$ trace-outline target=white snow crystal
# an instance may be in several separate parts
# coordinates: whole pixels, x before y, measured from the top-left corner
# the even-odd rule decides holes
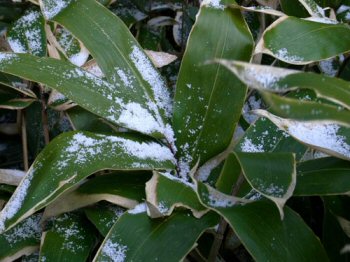
[[[119,244],[120,243],[114,242],[112,242],[109,238],[103,245],[102,251],[102,255],[104,255],[111,259],[114,262],[121,262],[125,261],[126,257],[126,253],[128,249],[127,246]]]
[[[246,137],[245,136],[243,143],[240,145],[242,152],[264,152],[264,149],[262,144],[255,145],[252,141],[252,140]]]
[[[224,10],[225,8],[225,7],[222,3],[221,5],[221,0],[205,0],[203,1],[202,2],[202,6],[206,6],[216,9]]]
[[[76,1],[74,0],[47,0],[42,2],[42,10],[44,15],[47,20],[51,20],[53,18],[65,9],[71,2]]]
[[[281,60],[288,62],[297,62],[304,61],[304,58],[299,56],[293,55],[292,56],[286,48],[282,48],[275,52],[276,57]]]
[[[128,210],[128,213],[131,214],[138,214],[143,213],[147,211],[147,207],[146,203],[142,203],[137,205],[132,209]]]

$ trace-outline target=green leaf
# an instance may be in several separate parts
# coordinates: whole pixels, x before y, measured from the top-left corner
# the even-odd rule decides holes
[[[23,109],[30,106],[35,100],[36,99],[28,98],[11,98],[11,96],[2,95],[0,98],[0,108],[3,109],[7,109],[14,110]]]
[[[152,261],[156,260],[161,261],[179,261],[183,259],[195,245],[195,243],[201,234],[207,229],[215,226],[218,222],[218,218],[215,214],[211,213],[205,215],[199,219],[193,217],[190,212],[184,211],[175,212],[170,216],[163,219],[150,219],[145,212],[138,213],[130,211],[119,218],[105,239],[95,257],[94,261]]]
[[[167,137],[171,136],[171,128],[160,123],[148,109],[136,102],[127,103],[126,100],[136,99],[135,93],[130,97],[125,93],[111,84],[82,69],[71,64],[60,60],[48,58],[40,58],[26,54],[18,54],[0,53],[0,71],[19,76],[32,81],[41,83],[55,89],[84,108],[110,121],[115,124],[119,125],[161,138]]]
[[[125,211],[126,210],[122,208],[112,204],[105,202],[102,201],[91,207],[89,207],[84,210],[86,215],[88,218],[96,227],[103,236],[106,237],[108,233],[117,220]]]
[[[296,167],[294,154],[290,153],[235,153],[241,165],[243,173],[250,185],[259,193],[273,201],[277,206],[283,219],[283,208],[286,202],[293,194],[296,183]]]
[[[18,92],[30,97],[31,98],[36,98],[36,96],[34,92],[28,88],[28,85],[24,83],[23,82],[20,78],[14,76],[9,74],[5,74],[1,72],[0,75],[0,83],[7,87],[9,87],[10,90],[14,90],[16,92],[11,92],[15,94]]]
[[[240,80],[252,88],[263,91],[267,91],[279,93],[284,93],[293,90],[303,88],[313,90],[319,98],[323,98],[330,101],[350,109],[350,83],[341,79],[313,73],[306,73],[299,71],[273,67],[269,66],[264,66],[234,61],[222,60],[217,60],[217,62],[223,65],[236,75]]]
[[[7,35],[7,39],[13,51],[17,53],[29,53],[38,56],[45,56],[47,51],[46,37],[45,28],[45,23],[44,19],[42,15],[38,10],[34,9],[30,9],[19,19],[15,22],[13,26],[9,31]]]
[[[268,109],[271,113],[278,115],[280,117],[286,118],[298,121],[308,121],[318,123],[335,123],[340,124],[344,126],[350,126],[350,111],[345,109],[340,106],[335,106],[317,102],[300,100],[283,97],[270,93],[263,92],[262,95],[266,103],[270,106]],[[261,110],[256,110],[255,112],[260,115],[265,115]]]
[[[131,172],[123,172],[120,171],[105,175],[101,175],[90,179],[75,190],[67,193],[63,195],[55,201],[45,208],[44,218],[54,216],[96,203],[97,202],[104,200],[126,208],[133,208],[146,197],[144,188],[147,181],[151,178],[151,174],[149,172],[141,171],[137,173]]]
[[[39,249],[41,233],[41,229],[40,224],[41,214],[38,214],[31,216],[7,232],[0,234],[0,261],[13,261],[20,257],[24,255],[28,255],[34,252]]]
[[[94,134],[87,132],[67,132],[59,136],[50,143],[39,155],[9,201],[0,214],[0,230],[3,231],[10,228],[31,214],[53,202],[56,198],[91,174],[100,170],[110,169],[121,170],[129,169],[136,170],[171,169],[174,167],[173,162],[174,160],[171,151],[166,147],[151,141],[143,142],[130,136],[110,136],[99,134]]]
[[[301,17],[308,17],[309,15],[309,13],[307,11],[299,1],[297,2],[294,0],[280,0],[280,3],[282,11],[286,14],[290,16]]]
[[[191,209],[194,216],[198,218],[202,216],[208,211],[199,201],[194,189],[195,185],[185,182],[174,176],[168,173],[164,173],[154,172],[153,176],[151,180],[147,182],[146,186],[146,190],[147,202],[149,209],[151,217],[157,217],[166,216],[170,215],[173,211],[175,207],[185,207]]]
[[[293,17],[286,17],[281,18],[276,21],[269,27],[265,31],[262,39],[259,43],[256,49],[257,53],[263,52],[289,64],[305,64],[330,58],[348,51],[350,50],[350,29],[348,25],[344,24],[332,24],[330,19],[326,20],[325,23],[315,22],[321,20],[311,21],[305,20]]]
[[[322,158],[304,162],[297,167],[297,182],[295,190],[293,195],[298,196],[326,195],[348,194],[350,191],[350,179],[349,174],[350,166],[348,161],[343,161],[339,159],[331,158]]]
[[[281,220],[278,212],[272,203],[265,201],[258,201],[241,205],[232,203],[232,197],[222,194],[220,204],[214,203],[212,198],[203,197],[203,192],[198,193],[203,204],[214,210],[225,218],[250,254],[252,255],[255,261],[328,261],[327,256],[319,240],[306,225],[299,215],[286,206],[285,211],[284,219]],[[198,189],[203,186],[203,183]]]
[[[85,262],[95,244],[96,238],[95,240],[94,231],[82,215],[71,213],[67,213],[54,219],[51,228],[43,233],[43,238],[41,244],[39,261],[80,261]]]
[[[230,143],[237,122],[241,113],[246,93],[246,87],[219,65],[204,65],[204,63],[217,57],[247,61],[251,58],[253,41],[248,28],[239,10],[235,10],[227,8],[218,8],[208,5],[202,5],[195,24],[191,32],[185,53],[183,58],[176,89],[173,121],[180,164],[182,176],[186,176],[188,172],[199,159],[201,164],[225,150]],[[235,3],[231,1],[225,1],[225,4]],[[216,128],[219,126],[225,126],[225,128]]]
[[[298,0],[304,7],[309,13],[311,16],[320,18],[324,18],[325,16],[325,12],[315,1],[311,0]]]
[[[288,119],[284,119],[276,116],[265,111],[260,110],[259,114],[264,116],[268,118],[277,126],[281,129],[288,133],[300,142],[318,150],[327,154],[348,160],[350,159],[350,129],[339,125],[334,123],[311,122],[297,121]]]
[[[57,3],[52,0],[43,0],[41,3],[41,8],[45,17],[62,25],[81,41],[90,52],[109,81],[115,85],[113,90],[124,94],[125,102],[134,105],[150,110],[157,121],[159,125],[165,126],[167,123],[166,118],[171,116],[171,103],[166,84],[160,75],[130,32],[121,20],[106,8],[94,0],[63,0]]]

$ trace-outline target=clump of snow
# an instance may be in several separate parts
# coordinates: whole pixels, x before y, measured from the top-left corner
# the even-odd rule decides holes
[[[41,4],[43,14],[47,20],[51,20],[52,19],[66,8],[68,7],[68,5],[77,0],[44,0],[46,1],[42,1],[42,6]]]
[[[80,66],[84,65],[84,64],[87,60],[89,56],[89,52],[85,49],[84,49],[80,51],[80,52],[69,57],[70,62],[74,64],[75,65]]]
[[[102,253],[102,255],[106,256],[114,262],[122,262],[126,260],[126,253],[128,249],[127,246],[121,244],[117,242],[112,242],[109,238],[103,245],[103,247],[101,251]]]
[[[5,222],[9,219],[13,218],[20,209],[22,206],[23,202],[27,195],[27,192],[31,184],[35,170],[32,165],[27,174],[21,182],[4,208],[0,213],[0,231],[6,230],[5,229]]]
[[[28,239],[40,239],[41,235],[41,231],[40,224],[41,215],[39,213],[28,218],[21,223],[15,227],[4,233],[2,235],[6,240],[10,246],[10,247],[14,246],[17,242],[24,241]]]
[[[304,61],[304,58],[296,55],[291,55],[287,49],[286,48],[282,48],[274,52],[277,58],[283,61],[290,62],[300,62]]]
[[[116,72],[119,77],[125,86],[128,87],[132,88],[132,82],[131,78],[133,77],[131,74],[127,73],[123,70],[119,68],[116,68]]]
[[[288,126],[288,132],[293,136],[299,140],[310,145],[336,152],[348,158],[350,157],[350,146],[345,137],[337,133],[341,127],[336,124],[327,124],[309,123],[295,122],[291,122]]]
[[[130,58],[142,77],[150,86],[153,91],[155,100],[158,107],[164,110],[165,114],[170,117],[172,113],[172,105],[169,93],[167,89],[166,84],[159,73],[154,67],[149,59],[138,46],[134,45],[130,54]]]
[[[333,65],[334,59],[327,59],[329,60],[324,60],[319,62],[319,66],[321,70],[325,75],[334,77],[336,76],[338,72],[337,68],[335,68],[334,63]]]
[[[146,203],[142,203],[137,205],[133,208],[134,209],[128,210],[129,215],[130,214],[138,214],[143,213],[147,211],[147,207]]]
[[[245,137],[242,144],[240,145],[242,153],[243,152],[264,152],[264,148],[263,144],[254,144],[250,138]]]
[[[336,13],[338,14],[342,13],[346,11],[349,11],[350,10],[350,6],[345,5],[341,5],[338,9]]]
[[[123,109],[118,119],[118,122],[134,130],[137,130],[142,132],[148,134],[155,132],[164,133],[161,127],[155,118],[151,114],[147,109],[143,108],[140,104],[133,102],[125,104]]]
[[[27,53],[28,51],[26,47],[17,39],[16,39],[9,37],[8,38],[8,42],[12,50],[16,53]]]
[[[225,5],[221,4],[221,0],[206,0],[202,1],[202,6],[206,6],[216,9],[224,10],[225,9]]]
[[[174,176],[168,172],[164,172],[160,174],[173,181],[174,181],[178,182],[185,185],[185,186],[189,187],[193,189],[195,189],[195,185],[191,183],[186,180],[184,179],[186,178],[179,178]]]
[[[247,102],[244,104],[243,111],[243,116],[246,121],[251,124],[256,121],[259,117],[257,115],[250,112],[252,110],[261,109],[262,107],[262,102],[260,98],[257,99],[254,95],[249,97]]]

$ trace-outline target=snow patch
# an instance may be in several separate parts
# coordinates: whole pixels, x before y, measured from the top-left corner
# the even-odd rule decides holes
[[[102,255],[106,256],[112,260],[114,262],[122,262],[126,260],[126,253],[128,249],[127,246],[121,244],[117,242],[112,242],[109,238],[103,245],[103,247],[101,251],[102,253]]]
[[[263,144],[254,144],[250,138],[245,137],[242,144],[240,145],[242,153],[243,152],[264,152],[264,149]]]
[[[283,61],[294,63],[292,62],[300,62],[304,61],[304,58],[296,55],[291,55],[287,49],[286,48],[282,48],[274,52],[277,58]]]
[[[44,0],[46,1],[42,1],[42,10],[43,14],[47,20],[51,20],[52,19],[66,8],[73,2],[77,0]]]
[[[147,207],[146,203],[143,203],[136,205],[134,208],[127,211],[130,214],[138,214],[143,213],[147,211]]]
[[[206,6],[216,9],[223,10],[225,9],[225,5],[221,4],[221,0],[206,0],[202,1],[202,6]]]

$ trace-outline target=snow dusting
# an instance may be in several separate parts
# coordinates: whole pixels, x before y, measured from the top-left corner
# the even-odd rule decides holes
[[[310,145],[336,152],[350,159],[350,144],[346,141],[346,137],[338,134],[341,127],[336,124],[327,124],[309,123],[295,122],[291,122],[288,126],[288,132],[293,136],[299,140]]]
[[[296,55],[291,55],[287,49],[286,48],[282,48],[274,52],[274,53],[279,60],[280,58],[280,60],[293,63],[294,62],[303,62],[304,60],[304,58]]]
[[[31,216],[18,225],[6,232],[1,235],[5,238],[8,243],[10,247],[12,247],[18,242],[20,242],[31,239],[35,239],[39,240],[41,236],[41,232],[40,223],[41,215],[39,214]]]
[[[306,19],[304,20],[306,20],[319,23],[328,24],[338,24],[339,22],[335,20],[325,17],[311,17]]]
[[[52,19],[61,12],[70,4],[76,0],[44,0],[46,1],[42,1],[42,6],[41,4],[43,14],[47,20],[51,20]]]
[[[186,180],[184,179],[186,178],[179,178],[172,175],[172,174],[168,172],[164,172],[160,174],[171,180],[182,183],[183,184],[188,187],[195,189],[196,187],[195,185],[191,183]]]
[[[7,203],[3,210],[0,213],[0,231],[6,230],[5,229],[5,222],[9,219],[13,218],[20,209],[22,206],[23,202],[27,195],[27,192],[30,186],[35,170],[32,165],[27,174],[22,181],[15,191],[10,199]]]
[[[202,6],[206,6],[216,9],[224,10],[225,9],[225,5],[221,4],[221,0],[206,0],[202,1]]]
[[[134,45],[132,48],[132,51],[130,55],[130,58],[141,75],[144,80],[149,84],[153,91],[155,100],[159,108],[163,109],[167,116],[170,117],[172,113],[172,105],[169,93],[167,89],[166,84],[160,75],[154,67],[149,59],[144,53],[138,46]]]
[[[327,59],[329,60],[324,60],[319,62],[319,66],[321,70],[324,74],[328,76],[335,77],[337,75],[338,71],[336,67],[334,65],[334,59]]]
[[[103,245],[103,247],[101,251],[102,253],[102,255],[106,256],[112,260],[114,262],[122,262],[126,260],[126,253],[128,249],[127,246],[120,244],[117,242],[112,242],[109,238]]]
[[[40,55],[42,50],[42,46],[41,39],[42,39],[40,27],[40,19],[41,15],[40,12],[31,10],[31,11],[24,13],[26,14],[16,21],[13,27],[10,32],[8,39],[8,41],[12,50],[17,53],[25,53],[29,52],[35,55]]]
[[[264,149],[263,144],[254,144],[250,138],[245,137],[242,144],[240,145],[242,153],[243,152],[264,152]]]
[[[143,203],[136,205],[134,208],[127,211],[130,214],[138,214],[143,213],[147,211],[147,207],[146,203]]]

